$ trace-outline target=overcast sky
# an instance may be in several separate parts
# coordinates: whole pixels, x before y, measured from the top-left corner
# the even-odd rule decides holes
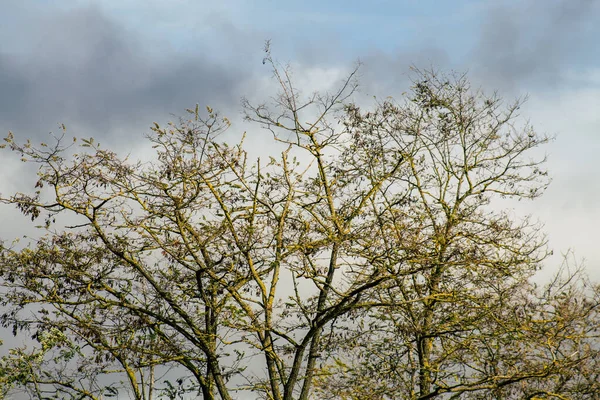
[[[136,146],[153,121],[163,122],[195,104],[210,105],[239,121],[241,96],[260,99],[267,95],[270,70],[261,63],[264,40],[271,39],[275,58],[293,64],[297,78],[305,87],[322,88],[344,75],[358,59],[362,61],[361,95],[397,96],[408,87],[408,69],[410,65],[467,71],[474,82],[489,91],[497,89],[503,96],[511,98],[528,94],[530,99],[522,113],[540,130],[558,138],[544,150],[550,155],[549,169],[555,180],[544,198],[522,208],[545,222],[551,245],[558,254],[572,248],[580,259],[585,258],[591,274],[600,277],[600,247],[597,243],[597,225],[600,221],[600,180],[597,172],[600,165],[600,29],[600,0],[543,0],[487,1],[397,0],[343,1],[143,0],[66,1],[0,0],[0,131],[3,135],[10,129],[19,138],[43,139],[61,123],[65,123],[74,136],[92,137],[135,153]],[[3,153],[0,192],[5,194],[22,183],[22,166]],[[19,231],[14,210],[0,209],[0,234],[7,240]],[[248,141],[257,148],[261,138],[250,136]],[[232,128],[241,132],[250,128],[240,123]]]

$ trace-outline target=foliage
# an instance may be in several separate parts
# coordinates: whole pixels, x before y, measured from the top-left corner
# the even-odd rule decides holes
[[[128,391],[136,399],[185,396],[194,392],[206,399],[234,399],[235,393],[249,391],[261,398],[281,400],[317,398],[456,398],[558,397],[590,398],[596,389],[597,296],[593,287],[584,288],[576,274],[567,274],[540,291],[529,281],[548,254],[537,225],[494,207],[498,198],[534,199],[542,193],[549,179],[533,150],[549,140],[529,127],[514,125],[521,102],[505,106],[500,99],[471,89],[465,77],[416,70],[413,89],[402,104],[386,99],[367,112],[348,101],[355,88],[355,70],[334,94],[313,95],[303,102],[286,69],[278,68],[268,56],[282,90],[270,105],[244,103],[247,119],[270,131],[282,151],[268,162],[250,162],[244,141],[234,145],[219,140],[230,122],[208,107],[204,117],[197,106],[187,118],[162,128],[156,123],[148,137],[156,156],[149,163],[132,162],[88,139],[66,145],[63,132],[52,145],[18,144],[11,135],[5,139],[9,148],[39,168],[34,192],[1,198],[34,220],[43,220],[41,236],[25,246],[3,244],[0,254],[0,276],[4,290],[2,325],[38,338],[41,350],[16,350],[2,361],[5,389],[17,384],[42,398],[48,391],[75,398],[98,398]],[[179,379],[160,379],[157,373],[174,367]]]

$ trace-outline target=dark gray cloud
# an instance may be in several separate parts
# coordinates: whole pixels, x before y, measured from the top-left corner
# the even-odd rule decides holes
[[[10,51],[3,45],[0,49],[0,131],[12,130],[20,136],[35,137],[55,129],[59,122],[75,126],[86,132],[73,132],[78,136],[102,135],[129,127],[146,128],[152,121],[164,118],[170,113],[178,113],[198,103],[226,109],[238,105],[240,96],[237,86],[252,73],[232,63],[225,63],[222,56],[218,62],[200,44],[194,53],[186,54],[159,43],[152,43],[106,16],[96,7],[85,7],[67,11],[54,9],[50,15],[33,17],[28,22],[33,24],[19,50],[14,45]],[[131,133],[136,139],[141,134],[139,130]]]
[[[538,1],[531,0],[511,3],[500,2],[485,10],[481,20],[481,34],[476,45],[471,54],[471,68],[486,84],[511,90],[517,86],[526,87],[552,86],[561,83],[565,67],[576,67],[596,56],[597,23],[600,16],[600,2],[593,0],[556,0]]]
[[[187,45],[186,50],[169,47],[169,41],[158,42],[157,35],[145,37],[94,7],[73,8],[66,10],[57,8],[31,13],[23,7],[13,6],[7,10],[16,18],[4,18],[10,23],[0,30],[0,133],[10,129],[21,136],[38,136],[56,128],[56,123],[63,122],[86,132],[73,132],[78,135],[101,135],[118,130],[143,129],[153,120],[160,120],[170,113],[178,113],[196,103],[212,105],[231,114],[237,112],[239,97],[247,94],[240,91],[240,85],[256,76],[256,68],[260,68],[260,47],[267,34],[236,26],[226,16],[215,13],[200,18],[199,23],[206,24],[209,37],[204,40],[198,32],[194,33],[194,49]],[[480,6],[480,37],[472,40],[474,46],[470,52],[463,42],[456,45],[460,48],[447,48],[436,40],[447,36],[443,32],[428,37],[427,42],[407,50],[403,48],[393,53],[375,50],[350,57],[339,49],[344,48],[341,38],[297,45],[293,57],[276,47],[287,36],[274,34],[275,53],[313,65],[322,64],[350,66],[352,57],[360,57],[365,64],[362,70],[362,93],[379,96],[398,95],[408,86],[408,67],[413,64],[422,67],[436,66],[444,70],[453,67],[460,71],[470,70],[472,76],[489,88],[529,90],[559,82],[565,66],[575,66],[587,57],[597,57],[590,47],[597,35],[593,35],[600,12],[599,0],[557,0],[539,1],[527,0],[510,2],[500,1]],[[8,33],[20,26],[27,27],[11,46],[8,42]],[[137,138],[140,134],[137,130],[130,135]]]

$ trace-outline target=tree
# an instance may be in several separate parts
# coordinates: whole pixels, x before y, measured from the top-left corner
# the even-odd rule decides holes
[[[268,161],[250,162],[243,141],[233,145],[220,141],[230,122],[208,107],[204,117],[197,106],[187,118],[163,127],[155,124],[148,138],[156,154],[152,162],[132,162],[88,139],[66,144],[64,131],[52,144],[19,144],[10,133],[6,140],[8,147],[39,169],[34,193],[0,198],[34,220],[42,220],[40,236],[26,245],[2,244],[0,255],[0,275],[4,289],[2,323],[16,333],[26,331],[40,342],[40,350],[30,354],[34,360],[17,379],[5,372],[6,382],[26,388],[39,398],[49,391],[76,398],[99,398],[129,390],[132,398],[170,397],[196,392],[206,399],[233,399],[236,393],[249,391],[262,398],[279,400],[308,399],[319,389],[319,396],[365,398],[356,383],[365,384],[373,398],[398,397],[427,399],[448,394],[501,395],[528,385],[549,393],[589,378],[588,390],[595,384],[591,375],[575,371],[575,363],[595,359],[586,344],[595,336],[597,298],[579,288],[576,297],[538,296],[529,280],[546,256],[545,243],[529,220],[518,222],[491,207],[495,197],[536,198],[548,183],[542,160],[531,160],[531,151],[548,140],[530,128],[513,125],[520,102],[503,108],[500,98],[471,90],[464,76],[444,76],[417,70],[413,91],[402,105],[386,100],[367,113],[348,101],[355,90],[355,70],[333,94],[314,94],[303,101],[287,70],[280,68],[267,56],[282,90],[271,104],[257,105],[244,101],[247,119],[271,132],[282,153]],[[569,319],[556,311],[550,319],[553,306],[569,311]],[[561,354],[576,347],[583,351],[575,357]],[[179,378],[159,377],[173,367]],[[553,378],[572,375],[562,387]],[[19,358],[4,358],[5,367]],[[521,357],[531,347],[531,359]]]
[[[464,76],[447,77],[425,72],[419,74],[411,97],[401,106],[387,100],[374,111],[365,112],[351,106],[347,115],[351,131],[362,141],[389,139],[394,148],[408,149],[406,168],[399,174],[405,191],[382,192],[383,206],[374,209],[378,233],[369,238],[364,247],[369,258],[380,260],[388,269],[397,268],[392,279],[371,294],[383,306],[349,312],[349,323],[339,332],[336,344],[328,349],[329,364],[320,382],[320,398],[376,399],[385,398],[427,399],[438,398],[591,398],[598,393],[598,289],[584,290],[593,287],[581,270],[568,271],[567,266],[541,291],[530,281],[548,254],[537,224],[531,223],[529,218],[519,221],[492,202],[497,198],[532,199],[540,195],[547,182],[543,165],[526,154],[549,138],[538,136],[527,124],[520,129],[513,124],[520,101],[502,109],[500,99],[495,95],[487,98],[481,91],[472,91]]]
[[[502,290],[501,294],[491,292],[489,301],[453,298],[435,318],[437,324],[429,334],[431,343],[426,354],[422,346],[422,333],[412,326],[415,322],[400,319],[406,307],[386,315],[378,314],[346,336],[333,351],[332,362],[316,383],[320,399],[390,399],[394,398],[421,399],[450,398],[459,399],[594,399],[600,389],[598,342],[598,294],[583,293],[588,282],[580,272],[558,276],[541,291],[526,283]]]

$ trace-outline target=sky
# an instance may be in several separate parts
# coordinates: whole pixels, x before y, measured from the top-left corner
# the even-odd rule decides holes
[[[293,66],[296,79],[305,88],[325,88],[351,70],[359,59],[362,64],[360,94],[380,97],[399,96],[408,89],[410,65],[466,72],[475,85],[489,92],[496,90],[504,97],[530,96],[521,114],[539,130],[557,138],[544,149],[549,156],[548,166],[554,181],[545,195],[534,203],[519,205],[519,212],[530,213],[546,224],[544,229],[557,255],[573,249],[578,260],[585,260],[590,275],[600,278],[600,247],[597,242],[600,213],[600,156],[600,53],[597,48],[600,38],[600,0],[396,0],[346,1],[227,0],[213,1],[191,0],[18,0],[0,0],[0,135],[12,131],[18,139],[43,140],[63,122],[74,136],[89,137],[133,154],[153,121],[164,122],[196,104],[213,106],[234,121],[233,130],[240,132],[250,128],[241,121],[241,97],[260,100],[269,95],[271,70],[262,63],[264,41],[271,40],[274,58]],[[1,152],[0,193],[5,194],[25,186],[23,165]],[[14,209],[0,208],[0,238],[9,239],[21,233],[23,220]],[[265,141],[253,134],[246,141],[258,151]],[[561,261],[555,257],[548,262],[555,266]]]
[[[271,40],[274,56],[283,63],[292,63],[296,77],[303,86],[321,89],[345,74],[361,60],[361,93],[372,97],[398,96],[408,88],[410,65],[467,72],[473,82],[489,92],[495,90],[508,99],[526,95],[530,96],[522,115],[539,130],[558,138],[545,149],[554,183],[543,198],[523,208],[546,223],[545,230],[557,254],[573,249],[593,273],[600,261],[600,246],[596,246],[596,221],[600,221],[600,181],[597,177],[600,149],[600,52],[595,50],[600,36],[600,0],[461,0],[283,1],[113,0],[1,1],[0,18],[0,133],[13,131],[17,137],[43,140],[63,122],[73,136],[94,137],[110,146],[133,151],[153,121],[163,122],[197,104],[212,106],[235,121],[234,130],[250,129],[239,120],[241,96],[259,100],[268,96],[270,70],[262,62],[264,40]],[[0,194],[23,184],[23,166],[3,154]],[[2,238],[14,233],[14,210],[0,209]],[[248,143],[260,149],[261,137],[251,136]]]
[[[0,136],[12,131],[19,140],[42,141],[63,122],[73,136],[93,137],[107,146],[135,154],[153,121],[163,122],[182,114],[187,107],[210,105],[234,121],[232,131],[241,132],[252,128],[241,121],[241,97],[264,101],[272,89],[271,72],[262,62],[264,42],[270,39],[274,57],[293,66],[295,80],[307,91],[326,88],[346,75],[360,61],[360,95],[397,98],[410,87],[410,65],[466,72],[475,85],[489,92],[496,90],[507,99],[528,95],[529,99],[521,113],[540,131],[557,138],[543,149],[549,156],[548,168],[554,181],[544,196],[532,203],[518,203],[516,211],[541,220],[556,256],[548,260],[548,271],[557,268],[561,254],[571,250],[593,278],[600,280],[600,247],[597,242],[600,217],[600,50],[600,0],[375,0],[365,1],[211,0],[0,0]],[[31,188],[35,180],[21,162],[1,152],[0,194]],[[12,207],[0,206],[0,239],[8,240],[27,232],[25,220]],[[265,137],[252,133],[245,142],[258,154],[265,142]]]

